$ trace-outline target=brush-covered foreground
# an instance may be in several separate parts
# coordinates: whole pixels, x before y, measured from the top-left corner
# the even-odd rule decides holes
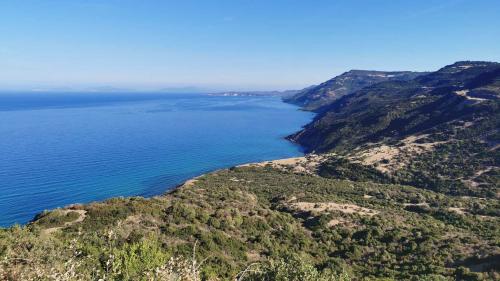
[[[223,170],[206,175],[168,194],[149,199],[139,198],[120,198],[44,213],[30,225],[0,230],[0,279],[13,280],[176,280],[349,280],[500,280],[500,217],[486,210],[499,210],[498,200],[469,197],[456,197],[406,186],[330,179],[312,175],[298,174],[269,167],[242,167]]]

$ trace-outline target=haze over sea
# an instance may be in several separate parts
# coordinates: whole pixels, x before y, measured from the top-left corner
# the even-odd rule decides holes
[[[286,135],[296,131],[312,118],[312,114],[298,110],[295,106],[283,103],[279,97],[226,97],[197,94],[101,94],[95,93],[67,94],[39,93],[21,94],[0,94],[0,227],[29,221],[39,212],[75,203],[82,203],[120,196],[151,196],[161,194],[190,178],[206,172],[243,163],[297,156],[302,154],[300,148],[284,139]]]

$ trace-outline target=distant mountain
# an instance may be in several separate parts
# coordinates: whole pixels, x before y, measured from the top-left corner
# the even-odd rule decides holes
[[[155,92],[168,93],[202,93],[213,92],[213,90],[208,90],[210,89],[200,87],[192,86],[186,86],[184,87],[168,87],[155,90],[154,89]]]
[[[444,67],[440,70],[405,81],[388,81],[376,84],[346,95],[321,108],[317,117],[301,131],[289,138],[306,147],[307,151],[322,152],[334,152],[355,162],[374,167],[385,176],[389,175],[397,182],[435,189],[441,189],[446,192],[494,196],[500,196],[498,188],[500,184],[499,170],[500,160],[500,64],[492,62],[479,62],[463,61]],[[338,162],[330,167],[339,166]]]
[[[284,98],[284,101],[302,106],[307,110],[315,110],[332,102],[341,97],[352,93],[368,86],[385,81],[404,81],[413,79],[425,73],[405,71],[396,71],[392,72],[380,71],[356,70],[351,70],[333,78],[319,85],[306,88],[292,96]]]

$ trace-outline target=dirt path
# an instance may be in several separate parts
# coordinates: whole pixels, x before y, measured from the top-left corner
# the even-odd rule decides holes
[[[75,212],[79,214],[79,216],[76,220],[69,222],[65,222],[63,226],[48,228],[41,231],[45,234],[50,234],[58,230],[75,224],[83,221],[86,217],[86,210],[82,210],[64,209],[66,210],[61,210],[62,214],[62,215],[66,215],[71,212]]]

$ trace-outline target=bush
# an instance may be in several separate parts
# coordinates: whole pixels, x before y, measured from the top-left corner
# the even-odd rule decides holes
[[[119,249],[114,249],[110,258],[111,262],[111,271],[117,275],[118,280],[140,280],[144,278],[143,272],[152,270],[156,268],[160,267],[166,263],[169,257],[161,247],[157,240],[153,238],[148,239],[144,239],[137,243],[129,244],[125,244],[123,248]]]
[[[244,271],[240,273],[239,280],[258,281],[346,281],[351,280],[348,275],[344,273],[340,274],[337,274],[328,270],[320,271],[310,264],[297,257],[289,256],[276,260],[272,260],[262,265],[255,265],[256,269],[252,269],[251,266]]]

